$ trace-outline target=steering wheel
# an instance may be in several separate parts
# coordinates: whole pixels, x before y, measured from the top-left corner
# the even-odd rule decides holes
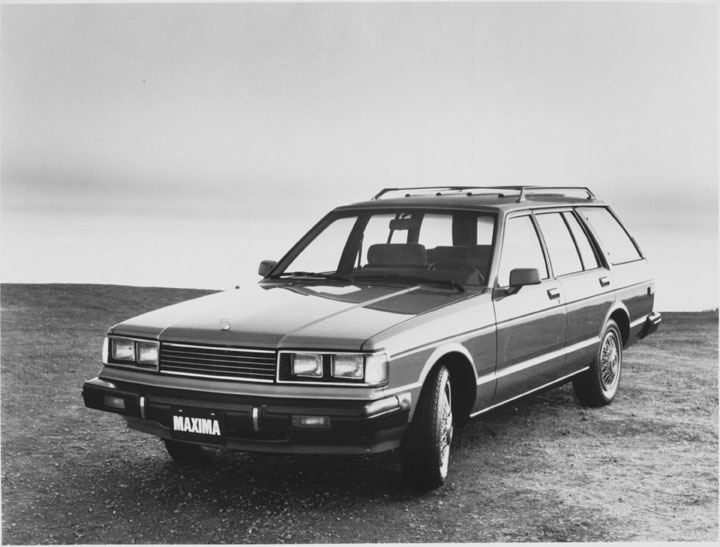
[[[460,260],[454,259],[441,259],[432,263],[428,266],[428,270],[432,271],[440,269],[453,269],[451,268],[439,268],[438,266],[442,264],[459,266],[462,269],[471,270],[478,274],[481,284],[485,284],[485,277],[481,271],[476,267],[466,262]]]

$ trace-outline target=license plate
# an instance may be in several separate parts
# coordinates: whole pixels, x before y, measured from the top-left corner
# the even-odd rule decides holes
[[[180,440],[187,440],[212,444],[225,444],[225,417],[223,412],[200,409],[173,407],[171,410],[171,424],[172,438]]]

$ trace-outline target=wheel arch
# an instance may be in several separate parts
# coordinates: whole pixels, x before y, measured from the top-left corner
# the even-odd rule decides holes
[[[452,406],[454,421],[461,425],[469,421],[471,411],[475,403],[477,392],[477,375],[473,360],[467,349],[458,344],[450,347],[439,348],[431,356],[425,365],[421,379],[421,384],[424,388],[428,377],[435,368],[443,365],[449,370],[452,388]]]
[[[629,313],[623,304],[619,304],[611,309],[605,322],[606,325],[608,320],[613,320],[618,326],[622,339],[623,347],[627,346],[630,336],[630,326]]]

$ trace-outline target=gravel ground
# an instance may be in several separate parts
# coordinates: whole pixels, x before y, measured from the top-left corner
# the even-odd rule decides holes
[[[81,382],[97,373],[100,347],[106,327],[144,311],[206,293],[200,291],[80,285],[2,285],[2,542],[6,544],[210,543],[543,542],[718,540],[718,313],[666,314],[660,332],[625,353],[625,368],[618,398],[611,406],[598,410],[579,407],[568,385],[508,405],[473,421],[455,441],[448,484],[435,492],[419,494],[405,487],[396,453],[373,456],[271,456],[209,449],[202,465],[182,466],[168,459],[160,440],[126,429],[120,417],[83,408]]]

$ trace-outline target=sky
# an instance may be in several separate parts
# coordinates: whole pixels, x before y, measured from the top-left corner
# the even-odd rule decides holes
[[[326,212],[335,206],[367,199],[386,186],[534,184],[587,186],[616,209],[648,256],[657,280],[656,308],[664,311],[712,309],[718,307],[718,7],[713,3],[564,2],[560,3],[262,3],[204,4],[3,4],[0,8],[0,234],[2,282],[70,282],[222,289],[257,281],[257,266],[262,259],[277,259]]]

